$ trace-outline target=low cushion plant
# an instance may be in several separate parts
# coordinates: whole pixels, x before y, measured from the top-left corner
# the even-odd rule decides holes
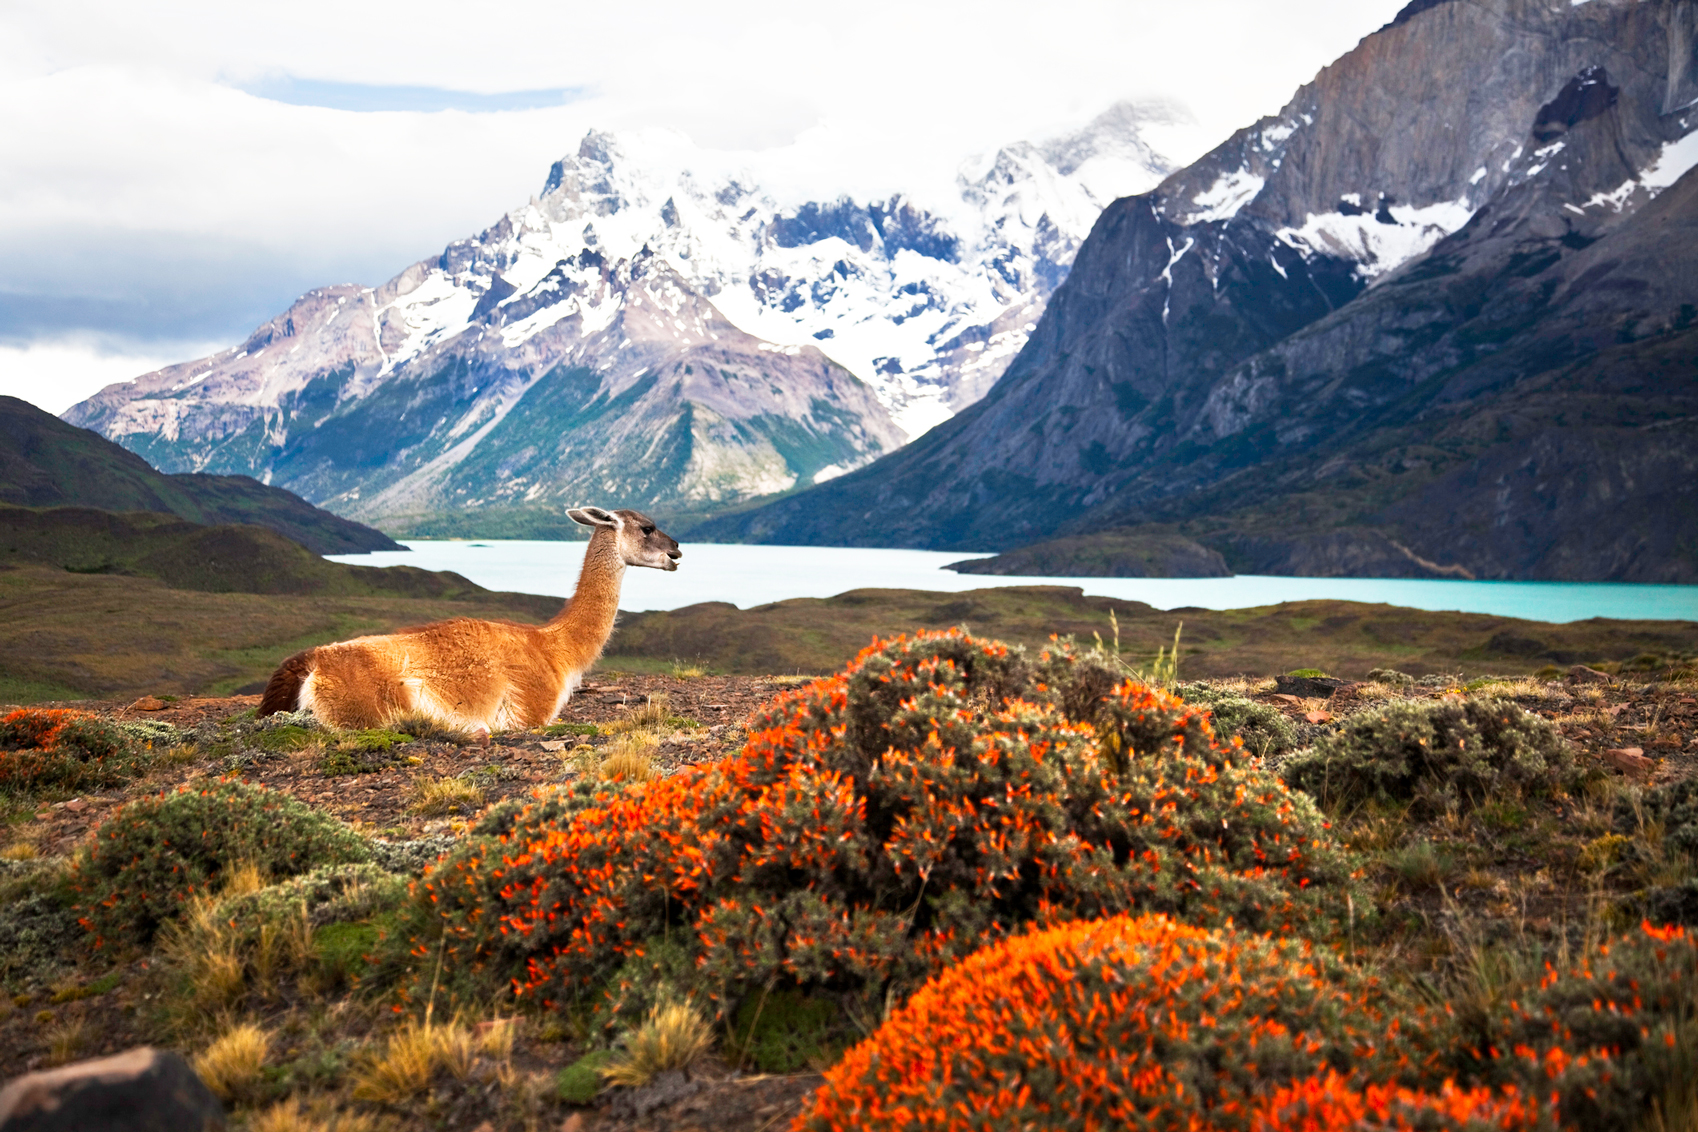
[[[418,892],[435,924],[420,925],[420,954],[441,935],[456,964],[511,978],[517,993],[559,1005],[603,985],[650,941],[671,938],[689,948],[688,988],[728,1010],[756,989],[825,989],[852,994],[906,993],[947,962],[1028,923],[1145,909],[1208,924],[1235,923],[1289,933],[1324,927],[1352,884],[1350,859],[1331,842],[1312,802],[1251,765],[1240,745],[1215,742],[1205,712],[1095,667],[1060,644],[1035,656],[955,631],[875,643],[842,673],[781,696],[753,714],[750,741],[737,756],[648,782],[501,814],[498,836],[473,842],[426,875]]]
[[[1351,1127],[1289,1119],[1297,1104],[1257,1106],[1257,1099],[1287,1085],[1330,1073],[1347,1075],[1351,1090],[1421,1073],[1430,1059],[1399,1023],[1375,1009],[1372,984],[1351,975],[1326,953],[1303,942],[1182,925],[1162,915],[1142,915],[1066,924],[993,944],[940,973],[835,1066],[794,1126],[795,1132],[879,1132],[886,1129],[985,1130],[1043,1128],[1213,1129]]]
[[[1294,756],[1280,770],[1286,782],[1332,805],[1370,800],[1412,802],[1423,815],[1499,797],[1547,796],[1561,791],[1573,773],[1573,756],[1556,725],[1500,698],[1472,698],[1403,702],[1350,717],[1337,731],[1321,736],[1310,750]]]
[[[146,943],[164,920],[176,915],[194,896],[216,891],[224,871],[237,864],[252,864],[261,874],[278,879],[303,874],[321,865],[365,861],[371,856],[366,841],[338,820],[285,794],[231,780],[198,790],[186,787],[128,804],[97,828],[70,873],[83,924],[101,940],[118,939]]]
[[[55,789],[67,792],[100,789],[122,784],[140,773],[150,761],[150,745],[118,726],[88,713],[71,710],[24,708],[0,717],[0,789],[27,791]]]

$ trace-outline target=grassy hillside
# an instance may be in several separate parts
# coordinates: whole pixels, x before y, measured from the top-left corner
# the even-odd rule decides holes
[[[0,564],[30,563],[57,567],[78,574],[112,574],[155,578],[174,589],[219,593],[375,595],[480,600],[490,593],[456,573],[428,571],[408,566],[378,568],[331,563],[270,529],[252,525],[201,526],[170,515],[147,512],[121,514],[89,508],[28,509],[0,504]],[[558,607],[558,599],[536,599],[548,603],[548,614]]]
[[[198,524],[253,524],[267,527],[321,555],[401,548],[379,531],[315,507],[296,495],[245,476],[165,475],[135,454],[89,430],[75,427],[17,398],[0,396],[0,503],[30,507],[82,506],[122,512],[141,511],[169,513]]]
[[[559,609],[559,599],[478,591],[451,597],[320,591],[307,594],[183,592],[155,578],[106,574],[79,574],[37,563],[0,568],[0,703],[106,696],[124,698],[146,694],[223,693],[264,681],[284,656],[311,645],[453,616],[539,621]]]
[[[1374,667],[1389,666],[1417,675],[1439,672],[1531,673],[1550,664],[1625,662],[1642,655],[1683,656],[1698,651],[1698,622],[1595,620],[1561,625],[1477,614],[1425,612],[1380,604],[1319,600],[1227,611],[1191,609],[1162,611],[1138,602],[1087,596],[1077,587],[1008,587],[949,594],[922,591],[861,589],[826,599],[793,599],[740,611],[728,603],[705,603],[674,611],[628,614],[622,619],[605,664],[639,669],[674,660],[728,673],[823,672],[834,669],[876,635],[965,624],[978,634],[1030,644],[1042,643],[1052,633],[1110,637],[1110,611],[1118,616],[1123,650],[1130,660],[1153,656],[1183,620],[1182,670],[1192,677],[1221,677],[1316,666],[1341,676],[1361,677]]]

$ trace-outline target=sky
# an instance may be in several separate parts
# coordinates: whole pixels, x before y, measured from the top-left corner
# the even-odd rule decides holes
[[[1181,164],[1286,102],[1299,85],[1394,15],[1405,0],[1094,0],[814,3],[498,3],[158,0],[154,3],[0,0],[0,390],[59,413],[104,385],[229,346],[311,287],[348,282],[374,285],[484,227],[540,190],[551,161],[575,149],[585,130],[668,131],[747,163],[780,201],[908,193],[923,203],[948,193],[961,162],[1005,143],[1068,131],[1119,100],[1177,102],[1194,123],[1156,139]]]

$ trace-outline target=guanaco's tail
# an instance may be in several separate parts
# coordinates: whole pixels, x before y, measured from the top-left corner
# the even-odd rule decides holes
[[[296,654],[286,659],[273,674],[266,685],[256,717],[261,718],[281,712],[297,710],[301,686],[312,670],[310,657],[313,650],[309,649]]]

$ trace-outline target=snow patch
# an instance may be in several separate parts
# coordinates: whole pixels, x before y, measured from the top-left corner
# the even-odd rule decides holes
[[[1474,213],[1464,199],[1418,207],[1392,205],[1388,210],[1396,224],[1385,224],[1366,213],[1348,217],[1340,213],[1309,214],[1302,226],[1284,228],[1275,234],[1288,245],[1306,255],[1327,254],[1356,262],[1358,277],[1373,279],[1430,250],[1437,242],[1465,225]]]
[[[1676,141],[1665,144],[1656,163],[1642,173],[1639,179],[1654,195],[1664,189],[1671,186],[1698,163],[1698,130]]]
[[[1265,179],[1247,170],[1240,170],[1221,174],[1208,189],[1194,197],[1192,202],[1201,209],[1180,222],[1186,225],[1229,220],[1260,193],[1265,184]]]

